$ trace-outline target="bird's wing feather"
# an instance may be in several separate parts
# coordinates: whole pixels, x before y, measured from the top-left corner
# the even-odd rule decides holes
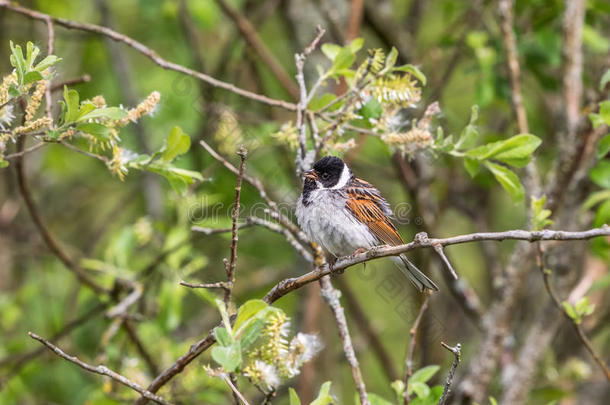
[[[389,217],[391,214],[388,204],[376,188],[369,183],[363,180],[355,178],[346,186],[345,191],[347,195],[347,199],[346,206],[351,213],[355,217],[361,222],[367,225],[371,232],[381,241],[389,245],[399,245],[404,243],[401,237],[392,223]]]

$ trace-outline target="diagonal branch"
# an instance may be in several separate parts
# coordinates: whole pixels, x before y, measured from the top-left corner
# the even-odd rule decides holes
[[[451,367],[446,379],[441,397],[439,400],[438,405],[444,405],[449,395],[451,386],[456,369],[460,362],[461,358],[461,344],[459,343],[454,347],[450,347],[445,343],[441,341],[441,345],[448,350],[452,352],[454,356],[454,360]]]
[[[296,111],[296,105],[292,103],[268,97],[245,90],[234,85],[214,78],[208,75],[169,61],[159,56],[156,52],[140,42],[132,38],[105,27],[93,24],[78,22],[62,18],[55,17],[26,8],[20,6],[7,0],[0,0],[0,8],[5,8],[33,19],[44,21],[51,21],[60,26],[70,29],[74,29],[101,35],[108,37],[115,41],[123,43],[149,58],[156,64],[164,69],[171,70],[190,76],[216,87],[224,89],[244,97],[272,106],[279,107],[292,111]]]
[[[426,295],[420,307],[419,311],[409,332],[410,336],[409,346],[405,360],[405,372],[404,383],[405,389],[403,395],[403,404],[405,405],[409,404],[408,387],[410,378],[413,374],[413,361],[414,351],[416,344],[416,338],[418,329],[422,319],[423,315],[427,308],[430,295]]]
[[[144,389],[136,383],[117,373],[103,365],[92,366],[80,360],[76,357],[63,352],[60,348],[54,345],[47,340],[29,331],[28,335],[32,338],[38,341],[62,358],[77,365],[82,368],[90,372],[101,375],[107,376],[139,393],[144,397],[162,405],[168,405],[171,404],[162,398]]]

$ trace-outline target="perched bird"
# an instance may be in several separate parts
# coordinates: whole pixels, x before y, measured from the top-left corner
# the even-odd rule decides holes
[[[299,225],[310,239],[321,247],[326,255],[329,265],[333,265],[337,258],[359,252],[377,245],[399,245],[404,243],[390,219],[393,215],[388,203],[374,186],[367,182],[354,176],[348,166],[338,157],[326,156],[315,163],[313,169],[304,174],[303,190],[297,204],[296,214]],[[428,289],[437,291],[439,287],[409,261],[405,255],[390,258],[408,277],[411,282],[421,291]]]

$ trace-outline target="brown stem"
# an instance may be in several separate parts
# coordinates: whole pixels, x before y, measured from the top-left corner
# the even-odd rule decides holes
[[[403,404],[409,404],[408,388],[409,380],[413,373],[413,361],[414,351],[416,344],[416,338],[418,329],[424,314],[428,306],[428,303],[430,296],[426,295],[421,305],[417,316],[409,332],[410,338],[407,354],[405,361],[405,375],[404,380],[405,390],[403,396]]]

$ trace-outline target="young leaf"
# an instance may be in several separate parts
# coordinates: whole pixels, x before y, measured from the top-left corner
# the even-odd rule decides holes
[[[567,314],[575,323],[580,324],[581,320],[578,314],[574,308],[569,302],[563,300],[562,305],[565,310]]]
[[[610,126],[610,100],[607,100],[602,102],[598,105],[600,106],[599,111],[599,115],[605,124]]]
[[[291,387],[289,387],[289,405],[301,405],[301,402],[295,390]]]
[[[79,107],[79,93],[75,90],[70,90],[64,85],[64,92],[63,96],[65,101],[65,107],[66,109],[64,119],[64,123],[70,123],[75,122],[78,117]]]
[[[343,69],[348,69],[353,63],[355,59],[355,55],[351,52],[349,48],[343,47],[339,52],[333,62],[332,71],[336,72]]]
[[[372,393],[367,393],[368,398],[371,405],[393,405],[392,402],[391,402],[380,396],[376,394]],[[360,404],[359,397],[358,398],[358,404]]]
[[[33,83],[43,79],[43,78],[42,74],[37,71],[31,71],[27,73],[26,73],[24,77],[24,81],[23,84],[26,85],[30,83]]]
[[[326,43],[321,46],[321,49],[323,53],[329,60],[334,61],[336,57],[342,48],[338,45],[329,43]]]
[[[597,146],[597,159],[601,159],[607,155],[610,151],[610,135],[605,135],[599,142]]]
[[[227,347],[221,346],[214,346],[211,352],[212,358],[227,372],[232,372],[236,370],[241,364],[242,360],[240,342],[235,340],[231,345]]]
[[[386,58],[385,65],[385,69],[392,69],[395,65],[398,56],[398,52],[396,48],[392,47]]]
[[[246,322],[255,316],[258,312],[262,310],[268,306],[268,304],[262,300],[258,299],[253,299],[248,301],[239,307],[236,320],[235,319],[234,330],[238,330],[242,324]]]
[[[85,104],[81,109],[78,116],[77,120],[81,121],[91,119],[101,118],[105,118],[111,120],[119,120],[124,118],[128,115],[126,111],[118,107],[114,107],[94,108],[92,111],[89,106],[93,104]],[[88,108],[84,109],[86,105]]]
[[[110,129],[102,124],[92,122],[90,123],[83,123],[76,126],[76,130],[93,135],[97,139],[102,142],[107,142],[110,138]]]
[[[590,171],[589,176],[594,183],[601,187],[606,189],[610,189],[610,162],[605,160],[601,160],[603,161],[598,162],[596,166]]]
[[[511,196],[515,201],[521,200],[524,196],[524,191],[523,187],[518,178],[516,174],[507,168],[490,162],[485,162],[485,166],[490,170],[496,179],[502,186]]]
[[[397,401],[402,402],[404,394],[405,386],[404,382],[401,380],[395,380],[395,381],[391,383],[391,386],[394,391],[396,395]]]
[[[457,142],[455,145],[456,149],[469,149],[474,147],[479,136],[479,133],[475,125],[478,118],[478,106],[474,105],[471,110],[471,117],[468,125],[463,129]]]
[[[364,39],[362,38],[354,38],[346,47],[350,52],[350,53],[354,54],[358,52],[362,47],[364,43]]]
[[[417,79],[425,86],[427,81],[426,77],[422,71],[414,65],[408,64],[407,65],[403,65],[395,68],[392,70],[397,71],[407,72]]]
[[[531,197],[532,215],[532,226],[534,230],[541,230],[547,226],[552,225],[554,221],[547,219],[551,215],[551,211],[547,209],[543,209],[547,199],[545,194],[542,197],[538,199],[533,196]]]
[[[591,194],[583,204],[582,207],[583,210],[587,210],[590,209],[601,202],[606,200],[610,200],[610,190],[600,190],[602,191],[595,192]]]
[[[608,69],[603,75],[600,81],[600,91],[603,91],[608,83],[610,82],[610,69]]]
[[[375,99],[371,98],[367,103],[363,105],[359,112],[365,120],[372,119],[370,118],[376,119],[381,116],[383,112],[383,108],[381,104]]]
[[[336,99],[336,95],[335,95],[331,93],[325,93],[320,96],[312,99],[309,104],[309,109],[316,111],[321,109]]]
[[[265,324],[261,319],[254,319],[251,323],[250,321],[241,334],[240,340],[241,344],[243,350],[246,350],[256,341],[263,329]]]
[[[407,392],[410,394],[414,392],[417,396],[418,398],[423,399],[427,398],[430,394],[430,389],[428,385],[422,382],[418,381],[409,381]]]
[[[479,161],[476,160],[465,156],[464,160],[464,164],[465,168],[471,177],[475,177],[478,173],[480,169],[480,165]]]
[[[221,346],[225,346],[227,347],[231,345],[232,341],[232,339],[227,330],[225,327],[216,327],[214,330],[214,335],[217,341]]]
[[[433,377],[436,372],[441,368],[437,365],[431,365],[422,368],[418,370],[413,374],[409,380],[409,383],[414,382],[420,382],[425,383]]]
[[[49,55],[46,57],[34,67],[34,71],[35,70],[42,73],[42,71],[55,64],[62,60],[62,59],[54,55]]]
[[[595,305],[590,303],[589,297],[584,297],[580,298],[576,303],[574,307],[579,316],[582,317],[588,316],[594,312]]]
[[[176,156],[181,155],[185,153],[189,150],[190,146],[190,137],[183,132],[179,126],[175,126],[171,131],[165,147],[162,153],[162,159],[168,162],[172,161]]]
[[[488,144],[469,150],[466,154],[467,156],[481,160],[494,159],[518,167],[522,167],[529,162],[531,155],[540,144],[541,140],[536,136],[528,134],[520,134],[503,141],[499,141]]]
[[[331,383],[332,382],[328,381],[324,383],[323,383],[321,387],[318,395],[316,399],[309,404],[311,405],[329,405],[334,403],[333,399],[329,394]]]

